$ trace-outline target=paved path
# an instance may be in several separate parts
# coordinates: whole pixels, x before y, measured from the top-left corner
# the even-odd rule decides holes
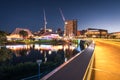
[[[95,61],[93,69],[92,67],[93,72],[92,79],[90,80],[120,80],[120,42],[115,42],[103,40],[104,41],[100,40],[95,40],[96,44],[95,51],[94,50],[95,56]]]

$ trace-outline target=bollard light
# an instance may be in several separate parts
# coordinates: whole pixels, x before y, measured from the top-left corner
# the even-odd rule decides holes
[[[42,60],[38,60],[36,61],[38,65],[38,80],[40,80],[40,65],[42,62]]]

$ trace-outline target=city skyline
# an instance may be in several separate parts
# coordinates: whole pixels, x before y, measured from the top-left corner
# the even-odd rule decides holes
[[[58,29],[59,28],[64,29],[64,22],[60,13],[59,8],[61,8],[64,16],[66,20],[78,19],[78,30],[80,30],[90,28],[95,28],[106,29],[110,32],[116,32],[120,31],[120,27],[119,29],[120,23],[119,24],[120,18],[120,8],[119,10],[120,5],[120,1],[118,0],[69,0],[71,1],[67,0],[11,0],[13,1],[7,0],[0,0],[0,30],[11,32],[16,28],[18,27],[23,28],[27,28],[34,32],[40,30],[44,25],[44,16],[43,9],[45,10],[47,23],[47,28],[52,28],[53,30],[54,31]]]

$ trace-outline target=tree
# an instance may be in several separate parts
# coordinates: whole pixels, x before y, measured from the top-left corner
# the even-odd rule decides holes
[[[3,46],[0,50],[0,62],[5,62],[6,60],[10,60],[12,57],[11,50],[8,49],[4,47]]]
[[[23,30],[22,29],[19,33],[19,35],[23,37],[25,40],[28,36],[28,32]]]
[[[61,29],[59,28],[58,27],[57,32],[59,35],[60,36],[64,35],[63,34]]]
[[[115,35],[111,35],[111,38],[114,39],[117,37]]]
[[[7,35],[4,31],[0,31],[0,44],[4,44],[7,40],[6,34]]]

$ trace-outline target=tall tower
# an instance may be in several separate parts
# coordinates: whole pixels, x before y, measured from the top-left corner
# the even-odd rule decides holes
[[[64,32],[65,36],[71,37],[69,36],[77,36],[77,20],[66,20],[65,23],[65,34]]]

